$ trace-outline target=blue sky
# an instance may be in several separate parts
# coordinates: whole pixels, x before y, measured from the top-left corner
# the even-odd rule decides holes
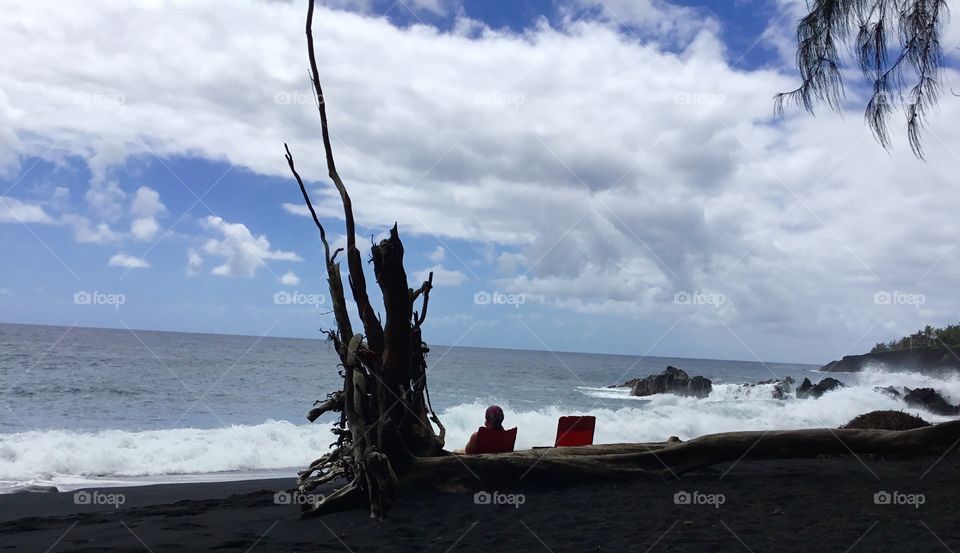
[[[318,11],[318,52],[341,174],[354,195],[362,245],[399,222],[411,284],[432,268],[437,274],[426,338],[439,344],[821,363],[927,324],[956,323],[957,226],[947,205],[955,205],[958,132],[944,123],[956,107],[948,102],[930,128],[930,161],[922,165],[901,142],[889,155],[876,145],[862,125],[856,83],[845,113],[772,118],[772,94],[796,85],[789,52],[799,3],[782,0],[644,2],[431,0],[403,3],[346,0]],[[62,10],[53,2],[17,7],[6,40],[35,35],[30,47],[0,64],[0,257],[0,321],[309,338],[330,325],[320,243],[282,156],[288,140],[331,235],[343,242],[339,203],[325,181],[316,116],[310,102],[301,27],[304,5],[247,1],[226,15],[212,6]],[[44,22],[52,16],[65,32],[45,40]],[[923,191],[909,184],[918,178],[929,184]],[[945,37],[960,39],[953,24]]]

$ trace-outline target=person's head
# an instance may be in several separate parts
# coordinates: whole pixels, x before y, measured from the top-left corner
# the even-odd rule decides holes
[[[504,412],[498,405],[492,405],[487,408],[485,415],[485,427],[498,430],[504,430],[502,425],[504,418]]]

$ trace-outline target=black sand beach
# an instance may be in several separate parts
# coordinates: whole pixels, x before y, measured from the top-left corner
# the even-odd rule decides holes
[[[402,496],[386,521],[372,521],[364,510],[340,513],[313,520],[299,520],[299,507],[274,504],[274,493],[291,484],[293,479],[101,489],[101,493],[124,493],[124,506],[93,511],[73,505],[73,492],[0,496],[0,550],[7,551],[438,551],[537,551],[541,552],[626,551],[912,551],[960,551],[960,455],[953,453],[941,459],[886,460],[848,457],[781,461],[749,461],[690,474],[671,481],[637,481],[576,486],[561,491],[524,488],[495,490],[502,494],[523,493],[522,506],[475,504],[473,494],[418,493]],[[722,496],[722,505],[677,505],[674,498],[683,491],[702,501]],[[918,504],[876,504],[877,492],[888,492],[896,503],[910,497]]]

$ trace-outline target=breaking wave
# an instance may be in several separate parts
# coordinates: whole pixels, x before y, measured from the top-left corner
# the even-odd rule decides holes
[[[175,481],[177,475],[209,475],[203,479],[245,479],[254,476],[290,477],[329,447],[331,436],[323,425],[296,424],[270,419],[262,424],[209,429],[181,428],[136,431],[122,430],[85,431],[42,430],[0,435],[0,491],[10,491],[26,484],[51,484],[72,487],[113,478],[123,483],[148,479],[153,482]],[[491,399],[504,407],[507,427],[518,426],[517,448],[552,445],[560,415],[594,415],[597,419],[595,443],[662,441],[673,435],[685,440],[705,434],[743,430],[791,429],[817,427],[838,427],[860,414],[879,409],[907,410],[935,423],[949,419],[907,406],[901,401],[874,391],[875,386],[933,387],[954,403],[960,402],[960,375],[941,378],[922,374],[869,371],[856,374],[834,375],[849,385],[814,400],[772,399],[773,385],[746,386],[728,383],[715,384],[711,396],[701,399],[664,395],[633,398],[625,388],[577,388],[592,407],[568,408],[561,404],[532,407]],[[481,423],[487,403],[478,400],[443,409],[439,414],[447,428],[447,449],[462,447]]]

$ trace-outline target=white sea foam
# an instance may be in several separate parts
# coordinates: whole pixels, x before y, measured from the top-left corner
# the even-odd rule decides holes
[[[268,421],[259,425],[206,429],[185,428],[143,431],[107,430],[96,432],[80,432],[57,430],[37,431],[0,435],[0,489],[9,490],[23,484],[52,484],[67,488],[86,483],[109,482],[117,478],[121,483],[140,482],[141,478],[168,475],[212,474],[230,471],[244,474],[229,479],[243,479],[254,473],[268,473],[261,476],[295,476],[293,471],[269,473],[271,469],[302,467],[328,448],[333,436],[324,427],[316,425],[300,425],[279,421]],[[145,481],[173,481],[177,479],[146,478]],[[213,476],[208,480],[220,480],[220,476]]]
[[[875,410],[902,410],[916,414],[933,423],[952,419],[907,406],[904,402],[875,391],[875,387],[933,387],[954,403],[960,402],[960,376],[951,376],[944,379],[915,373],[868,371],[860,374],[832,375],[844,381],[849,386],[832,391],[817,399],[798,400],[792,397],[781,400],[773,399],[774,385],[714,384],[712,394],[706,399],[687,398],[671,395],[657,395],[640,398],[631,396],[627,388],[577,388],[583,395],[597,399],[597,406],[584,410],[554,406],[532,410],[521,407],[512,408],[509,402],[499,403],[506,411],[506,426],[518,426],[517,448],[552,444],[555,437],[558,417],[565,415],[592,415],[597,417],[595,443],[662,441],[671,436],[687,439],[711,433],[746,430],[791,429],[822,427],[839,427],[858,415]],[[447,429],[449,447],[461,447],[481,423],[486,403],[474,402],[446,410],[441,416]],[[611,400],[622,400],[622,406],[610,407]]]
[[[500,403],[506,413],[506,426],[518,426],[517,448],[553,444],[558,418],[564,415],[592,415],[597,417],[595,443],[662,441],[671,436],[687,439],[716,432],[821,427],[838,427],[859,414],[879,409],[907,410],[935,423],[949,419],[906,406],[903,402],[872,390],[878,386],[933,387],[954,403],[960,402],[960,377],[937,378],[918,374],[871,371],[857,374],[834,375],[850,385],[815,400],[772,399],[773,385],[747,387],[736,384],[715,383],[712,394],[706,399],[661,395],[639,398],[631,397],[627,388],[577,388],[581,394],[596,401],[591,408],[571,408],[560,405],[533,407],[492,398],[465,403],[439,412],[447,431],[447,448],[461,448],[482,422],[484,410],[490,402]],[[324,426],[270,420],[258,425],[208,429],[183,428],[141,431],[109,430],[94,432],[49,430],[0,435],[0,492],[25,484],[53,484],[67,490],[81,486],[181,481],[190,479],[217,480],[294,475],[293,467],[303,467],[327,449],[333,438]]]

